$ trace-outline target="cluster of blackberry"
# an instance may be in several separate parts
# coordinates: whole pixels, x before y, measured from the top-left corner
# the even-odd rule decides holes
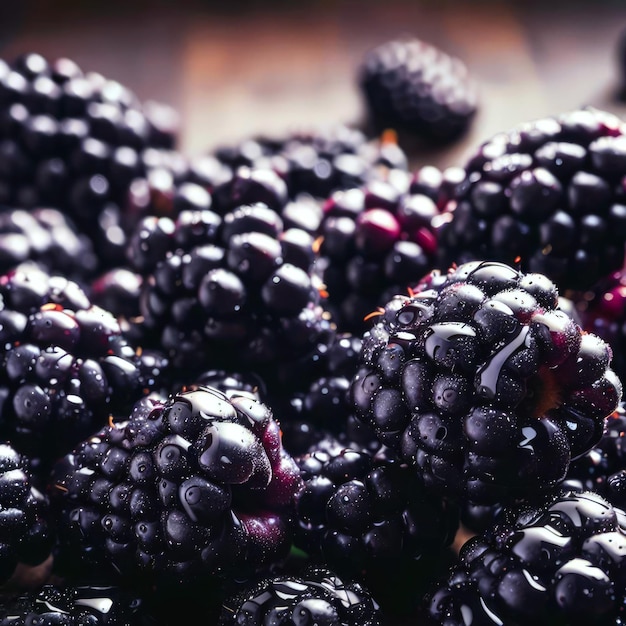
[[[52,63],[33,53],[0,66],[0,204],[0,346],[0,624],[172,626],[186,612],[195,624],[358,626],[416,622],[438,626],[497,624],[620,624],[624,621],[626,521],[625,419],[622,398],[623,283],[626,158],[623,121],[600,110],[584,109],[530,123],[485,142],[464,166],[411,168],[395,133],[410,130],[439,141],[451,140],[467,127],[475,111],[475,92],[460,62],[421,42],[393,42],[370,53],[358,76],[384,133],[374,138],[347,126],[254,138],[189,159],[176,148],[176,116],[166,109],[138,101],[129,89],[64,59]]]

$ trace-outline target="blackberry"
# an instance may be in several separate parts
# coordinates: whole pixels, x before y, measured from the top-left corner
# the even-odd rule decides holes
[[[426,193],[410,191],[411,177],[375,182],[365,186],[335,193],[324,203],[324,215],[318,232],[320,257],[319,270],[328,294],[327,307],[333,315],[339,329],[361,335],[372,325],[367,315],[386,303],[393,294],[403,292],[433,268],[437,253],[436,222],[439,212],[436,202]]]
[[[584,454],[600,440],[607,417],[618,407],[623,386],[610,367],[611,348],[597,336],[586,332],[558,307],[557,286],[543,274],[525,273],[501,263],[475,261],[452,268],[445,274],[434,272],[423,280],[409,296],[397,296],[390,300],[376,325],[364,336],[360,367],[351,383],[351,400],[359,417],[375,430],[380,441],[395,450],[416,467],[428,488],[474,504],[492,505],[554,487],[564,478],[571,460]]]
[[[91,238],[103,262],[109,263],[123,259],[124,235],[124,216],[122,211],[129,185],[148,170],[151,149],[167,152],[175,148],[178,126],[176,113],[164,104],[142,103],[130,89],[95,72],[85,72],[70,59],[49,60],[36,53],[28,53],[9,62],[0,61],[0,204],[24,208],[55,207],[67,213],[79,228]]]
[[[54,560],[59,572],[77,576],[86,568],[124,579],[178,585],[194,580],[226,579],[258,569],[284,557],[290,546],[294,494],[301,483],[297,466],[281,445],[279,427],[269,407],[248,395],[227,395],[212,387],[192,387],[172,395],[165,401],[142,402],[127,421],[111,425],[77,446],[55,466],[50,486],[52,513],[59,540]]]
[[[82,283],[88,280],[97,270],[99,262],[90,239],[78,231],[74,224],[59,210],[52,208],[33,208],[29,210],[20,208],[5,208],[0,211],[0,273],[4,274],[23,263],[34,263],[42,269],[51,273],[58,273]]]
[[[564,290],[584,290],[622,266],[624,259],[624,241],[626,233],[626,212],[622,182],[626,169],[625,123],[613,114],[589,107],[528,122],[484,142],[466,162],[466,184],[459,186],[448,206],[446,218],[438,233],[442,267],[474,260],[494,260],[511,264],[519,262],[522,270],[545,274]]]
[[[269,575],[240,586],[224,601],[221,614],[218,622],[218,626],[233,626],[241,623],[250,626],[269,624],[289,626],[293,624],[323,624],[327,626],[379,626],[382,622],[382,615],[380,609],[368,590],[357,582],[343,578],[326,567],[310,568],[298,575],[281,574]]]
[[[112,313],[91,303],[85,292],[73,281],[32,268],[16,270],[0,276],[0,317],[2,324],[0,347],[0,395],[2,407],[0,423],[0,437],[31,459],[35,474],[44,474],[57,457],[67,453],[80,441],[102,427],[112,413],[123,412],[145,393],[148,385],[155,384],[154,355],[147,351],[144,357],[129,345]]]
[[[206,369],[247,370],[262,372],[263,378],[278,375],[278,363],[282,373],[289,375],[289,364],[307,357],[324,338],[334,333],[334,328],[324,308],[316,277],[306,258],[299,267],[297,258],[288,257],[290,248],[285,242],[282,219],[264,204],[240,206],[222,217],[210,210],[181,212],[176,219],[149,217],[143,219],[133,234],[130,258],[134,270],[143,276],[142,290],[139,303],[145,337],[143,346],[163,349],[175,367],[185,369],[196,375]]]
[[[0,516],[4,522],[0,525],[0,585],[4,585],[14,574],[19,563],[31,566],[41,565],[50,555],[53,541],[53,537],[49,527],[49,507],[47,499],[35,486],[27,458],[20,454],[8,443],[0,443]]]
[[[339,444],[315,446],[309,453],[296,458],[304,482],[296,497],[296,527],[294,543],[320,563],[325,563],[338,573],[362,581],[387,613],[401,613],[415,610],[418,599],[431,580],[432,574],[454,539],[458,524],[458,513],[455,507],[428,493],[412,468],[382,446],[376,453]]]
[[[50,582],[38,589],[14,595],[0,596],[0,626],[28,626],[38,624],[54,626],[151,626],[157,623],[145,608],[142,599],[129,591],[114,587],[108,587],[55,585]]]
[[[585,624],[622,625],[625,590],[623,574],[626,550],[626,514],[596,493],[564,490],[540,505],[527,505],[505,511],[490,530],[469,540],[460,551],[460,564],[453,569],[447,579],[435,586],[426,599],[427,611],[436,624],[451,626],[506,624],[512,626],[531,623],[554,626]]]
[[[435,143],[445,143],[459,138],[470,126],[478,107],[478,93],[477,86],[463,61],[436,46],[412,36],[385,41],[366,53],[358,70],[357,82],[361,92],[369,122],[378,130],[393,128]]]

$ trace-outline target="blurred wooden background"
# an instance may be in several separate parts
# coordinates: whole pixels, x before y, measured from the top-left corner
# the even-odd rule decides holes
[[[359,124],[362,119],[362,104],[355,80],[356,69],[367,49],[399,35],[412,34],[462,58],[481,86],[481,109],[468,135],[453,145],[435,152],[412,151],[413,164],[431,163],[442,166],[458,164],[479,141],[520,122],[590,104],[626,116],[626,106],[614,98],[618,85],[617,40],[626,27],[626,1],[573,2],[412,0],[319,0],[254,2],[237,0],[221,3],[196,0],[165,1],[121,0],[27,0],[0,8],[0,56],[9,59],[25,51],[36,51],[50,58],[69,55],[86,70],[97,71],[128,86],[142,99],[153,99],[172,104],[180,113],[183,124],[180,148],[191,155],[259,133],[281,134],[294,127],[337,123]]]

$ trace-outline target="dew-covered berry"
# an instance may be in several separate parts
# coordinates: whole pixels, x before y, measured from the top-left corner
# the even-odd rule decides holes
[[[531,623],[544,625],[597,624],[621,624],[625,592],[623,571],[626,563],[626,517],[623,510],[615,507],[596,492],[578,492],[563,490],[540,504],[525,505],[503,512],[491,528],[464,544],[460,553],[460,564],[452,569],[446,579],[435,585],[426,598],[425,604],[432,623],[449,626],[492,625],[505,624],[515,626]]]
[[[312,567],[298,574],[270,574],[257,580],[248,581],[235,588],[224,602],[218,622],[219,626],[234,626],[238,624],[257,626],[272,624],[279,626],[289,626],[293,624],[316,624],[328,626],[380,626],[383,618],[379,607],[367,588],[357,582],[340,576],[327,567]]]
[[[611,368],[611,347],[593,334],[585,333],[573,319],[560,309],[556,286],[543,275],[527,274],[501,263],[476,261],[451,268],[446,274],[433,273],[418,284],[411,296],[397,296],[388,302],[377,324],[364,336],[360,368],[351,381],[351,400],[358,416],[375,430],[380,441],[396,450],[415,467],[429,489],[485,506],[520,497],[553,487],[563,479],[572,460],[584,454],[600,440],[608,416],[617,408],[622,392],[621,383]]]
[[[299,469],[281,445],[279,426],[269,407],[248,394],[225,394],[213,387],[193,386],[162,400],[143,401],[126,422],[111,425],[80,444],[56,465],[50,485],[55,522],[60,540],[55,559],[60,570],[83,571],[86,566],[118,576],[178,584],[196,579],[225,578],[264,567],[284,557],[290,546],[293,497],[300,484]]]

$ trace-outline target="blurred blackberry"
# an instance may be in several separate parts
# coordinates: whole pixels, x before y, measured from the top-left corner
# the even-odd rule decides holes
[[[143,103],[126,87],[97,73],[84,71],[70,59],[62,58],[51,61],[35,53],[28,53],[8,62],[0,61],[0,204],[26,208],[51,206],[66,212],[81,230],[91,238],[103,261],[113,262],[123,258],[124,228],[122,210],[128,189],[133,179],[144,174],[148,168],[149,150],[171,151],[175,146],[178,130],[177,114],[168,106],[152,102]]]
[[[324,199],[336,191],[360,186],[369,181],[384,177],[388,169],[408,170],[408,158],[392,136],[386,136],[376,139],[370,139],[360,130],[344,125],[305,129],[294,129],[282,136],[272,137],[262,136],[246,140],[237,145],[218,148],[213,154],[217,159],[232,169],[235,175],[232,181],[226,181],[223,188],[216,190],[216,196],[222,198],[221,204],[228,203],[230,198],[251,193],[256,187],[256,193],[272,179],[271,172],[281,180],[287,198],[293,201],[307,196],[317,199]],[[254,201],[267,201],[255,196]],[[295,209],[291,207],[287,210],[291,212]]]
[[[576,300],[577,309],[580,315],[582,328],[598,335],[612,347],[613,355],[612,366],[622,381],[626,379],[626,271],[621,268],[606,278],[597,282],[592,289],[588,291]]]
[[[626,210],[622,180],[626,174],[626,125],[618,117],[597,109],[585,108],[529,122],[484,142],[465,164],[467,179],[450,202],[438,235],[442,266],[474,260],[496,260],[511,264],[520,262],[522,270],[544,274],[556,283],[566,296],[567,290],[585,290],[623,265],[626,231]]]
[[[446,274],[434,272],[420,283],[411,296],[395,296],[381,312],[380,321],[364,336],[361,367],[351,382],[351,400],[359,417],[375,430],[380,441],[402,454],[403,458],[413,464],[428,488],[477,505],[494,505],[550,489],[563,479],[572,460],[584,454],[600,440],[607,418],[619,405],[623,386],[610,367],[611,349],[600,338],[584,330],[558,307],[557,288],[545,275],[521,272],[503,263],[477,261],[453,268]]]
[[[189,581],[218,581],[253,572],[283,557],[289,551],[294,495],[300,484],[299,469],[281,445],[279,427],[269,407],[248,395],[227,395],[212,387],[191,387],[169,397],[166,401],[141,402],[127,421],[106,427],[97,435],[81,443],[55,466],[50,485],[51,501],[59,542],[55,554],[55,567],[74,576],[93,570],[118,578],[177,587]]]
[[[47,582],[42,588],[19,594],[0,596],[0,626],[29,626],[33,625],[58,626],[153,626],[158,622],[149,615],[141,598],[137,597],[129,591],[113,587],[55,585]]]
[[[132,237],[130,255],[133,270],[143,276],[140,308],[145,346],[163,349],[175,367],[189,372],[187,380],[207,369],[246,370],[260,373],[268,385],[282,373],[289,377],[291,364],[307,359],[319,343],[335,333],[328,314],[323,308],[317,280],[311,268],[312,241],[308,239],[308,254],[297,255],[286,241],[281,217],[265,205],[258,203],[240,207],[222,217],[210,210],[190,210],[181,212],[176,219],[148,217],[142,220]]]
[[[443,143],[455,140],[467,130],[477,110],[477,87],[466,66],[461,60],[435,46],[414,37],[407,37],[385,42],[367,52],[358,70],[357,82],[363,99],[368,120],[377,131],[390,128],[406,132],[434,143]]]
[[[31,459],[34,473],[43,473],[56,458],[70,451],[74,445],[103,426],[112,413],[127,411],[129,406],[146,392],[146,387],[154,383],[154,363],[148,351],[144,357],[130,347],[113,315],[90,302],[84,291],[75,283],[60,276],[31,268],[0,275],[0,316],[2,331],[0,335],[0,397],[1,401],[0,438],[12,443],[18,451]]]
[[[437,255],[436,225],[439,212],[436,202],[426,193],[410,191],[411,177],[369,183],[365,187],[336,192],[324,203],[324,215],[318,232],[320,260],[317,265],[328,295],[327,307],[333,315],[339,329],[360,335],[371,326],[370,313],[387,302],[394,294],[405,292],[435,267]]]
[[[0,443],[0,517],[2,521],[0,528],[0,585],[7,583],[14,573],[19,563],[31,566],[37,566],[44,562],[51,553],[53,538],[49,526],[49,507],[47,499],[35,486],[27,458],[17,452],[10,443]]]
[[[60,274],[83,283],[95,273],[99,263],[90,239],[78,231],[71,221],[61,212],[53,208],[13,209],[5,208],[0,210],[0,273],[4,274],[23,263],[34,263],[43,270]]]
[[[554,626],[600,624],[617,626],[623,623],[623,607],[625,599],[624,573],[626,548],[626,514],[595,493],[562,491],[541,505],[527,505],[505,512],[489,531],[468,541],[461,549],[461,562],[444,581],[434,587],[426,599],[427,611],[435,624],[455,626],[503,624],[517,626],[529,623]]]
[[[431,581],[434,570],[453,540],[458,526],[458,513],[456,508],[427,492],[412,468],[382,446],[375,454],[365,450],[341,445],[329,446],[323,442],[308,453],[295,458],[304,482],[296,497],[296,527],[294,543],[317,561],[326,564],[340,574],[362,581],[388,614],[409,612],[415,609],[424,590]]]
[[[315,567],[306,570],[298,575],[277,574],[264,576],[256,580],[251,580],[235,588],[224,601],[218,626],[233,626],[243,624],[250,626],[262,626],[268,624],[276,626],[290,626],[294,624],[317,624],[327,626],[381,626],[383,619],[380,609],[367,588],[357,582],[341,577],[326,567]]]

